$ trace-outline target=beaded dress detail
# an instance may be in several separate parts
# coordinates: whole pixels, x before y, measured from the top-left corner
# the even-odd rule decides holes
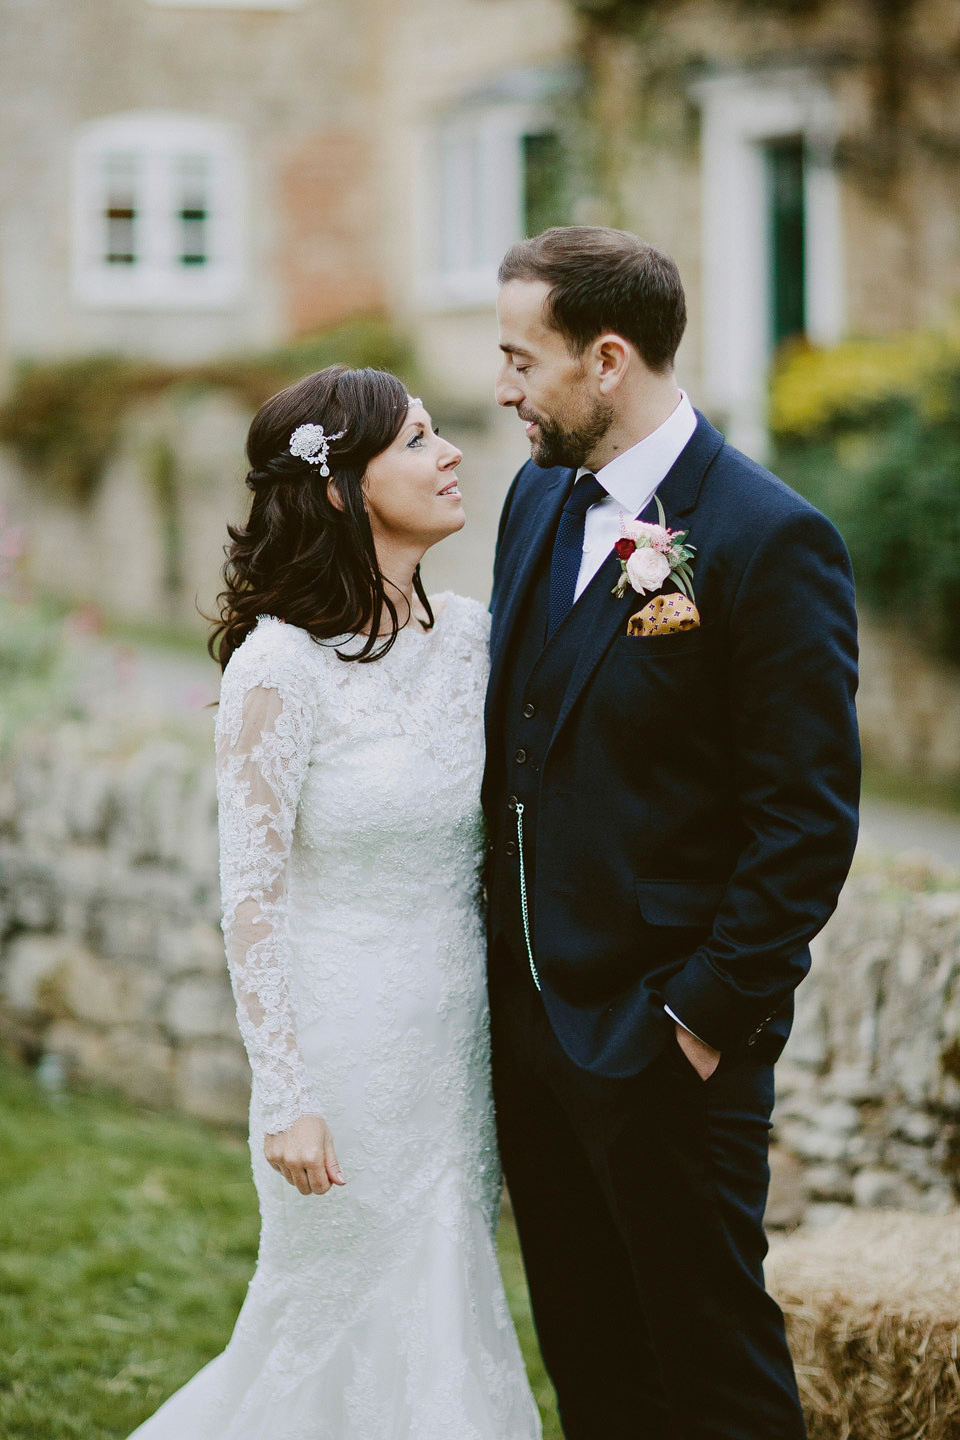
[[[482,836],[479,803],[489,616],[477,602],[448,594],[435,599],[436,625],[427,634],[403,630],[383,660],[348,664],[300,628],[264,617],[231,658],[223,676],[217,731],[223,925],[238,1017],[253,1072],[250,1151],[263,1220],[258,1264],[229,1346],[135,1432],[136,1440],[537,1440],[541,1428],[504,1296],[494,1245],[500,1182],[490,1088],[483,928],[478,899]],[[306,1113],[328,1120],[347,1186],[303,1197],[266,1163],[262,1141]]]

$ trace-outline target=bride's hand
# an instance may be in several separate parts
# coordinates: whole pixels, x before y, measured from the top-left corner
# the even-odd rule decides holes
[[[304,1195],[326,1193],[333,1184],[342,1185],[346,1183],[337,1160],[331,1132],[325,1121],[320,1116],[306,1115],[296,1120],[289,1128],[275,1135],[266,1135],[264,1141],[264,1154],[269,1164]]]

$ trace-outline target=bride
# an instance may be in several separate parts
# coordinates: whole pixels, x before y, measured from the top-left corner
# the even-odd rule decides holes
[[[462,453],[436,433],[424,408],[391,374],[333,366],[295,384],[263,405],[248,434],[252,507],[246,526],[231,528],[221,614],[210,644],[224,669],[217,732],[223,926],[239,1021],[254,1076],[249,1133],[262,1222],[258,1265],[228,1347],[134,1433],[138,1440],[535,1440],[541,1429],[504,1297],[494,1246],[500,1180],[489,1085],[483,939],[477,892],[482,843],[479,806],[488,615],[478,603],[448,593],[428,601],[418,573],[422,553],[465,523],[455,472]]]

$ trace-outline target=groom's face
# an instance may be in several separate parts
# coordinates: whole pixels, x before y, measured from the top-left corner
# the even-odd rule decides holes
[[[573,355],[564,337],[544,321],[544,304],[550,289],[544,282],[513,280],[502,285],[497,303],[502,359],[496,383],[496,397],[499,405],[515,408],[530,441],[532,460],[541,467],[564,466],[575,468],[588,463],[613,421],[613,408],[591,385],[590,351],[583,356]]]

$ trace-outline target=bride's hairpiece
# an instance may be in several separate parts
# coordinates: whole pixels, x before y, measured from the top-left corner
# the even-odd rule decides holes
[[[329,477],[328,453],[330,444],[342,438],[347,434],[347,430],[327,435],[321,425],[313,424],[305,424],[296,428],[291,435],[289,445],[290,453],[303,459],[310,465],[320,464],[320,473],[324,478]]]

